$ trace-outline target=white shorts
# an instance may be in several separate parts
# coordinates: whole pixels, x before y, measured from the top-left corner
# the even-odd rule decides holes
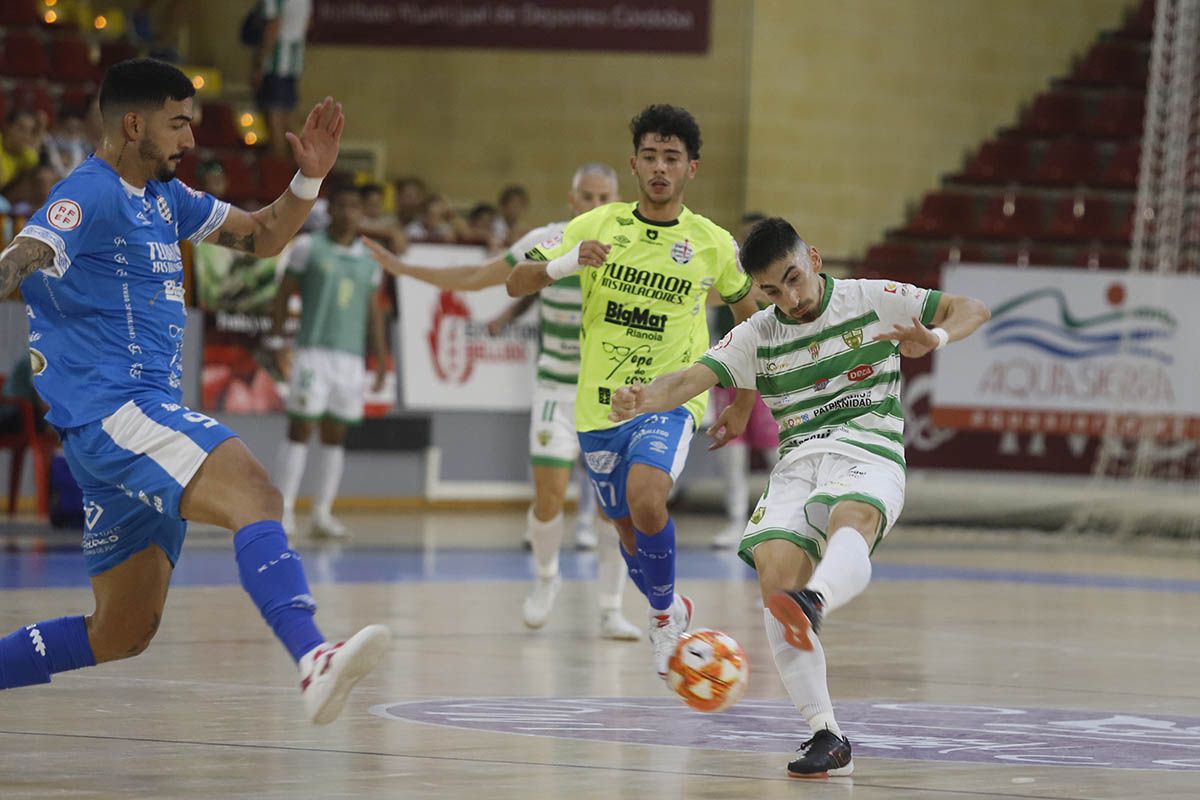
[[[574,394],[565,392],[560,387],[552,387],[537,381],[534,388],[530,424],[530,458],[533,466],[572,467],[579,455],[579,444],[574,415]]]
[[[288,415],[311,420],[328,417],[347,423],[358,423],[362,420],[366,382],[366,371],[363,358],[354,354],[320,348],[297,348],[293,355],[287,405]]]
[[[829,532],[827,528],[832,507],[839,501],[850,500],[863,502],[876,508],[882,517],[872,550],[890,531],[903,508],[906,471],[896,463],[867,455],[861,458],[835,453],[816,453],[781,462],[772,472],[767,489],[758,503],[746,527],[739,548],[739,557],[754,567],[753,550],[761,542],[777,538],[791,541],[809,553],[815,564],[822,556]]]

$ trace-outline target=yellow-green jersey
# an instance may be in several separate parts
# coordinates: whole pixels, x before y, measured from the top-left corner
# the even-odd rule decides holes
[[[527,258],[546,261],[566,253],[584,240],[594,240],[612,246],[603,267],[585,267],[580,274],[583,296],[580,347],[581,356],[575,409],[577,431],[595,431],[617,426],[608,419],[613,391],[622,385],[650,382],[653,378],[690,365],[707,350],[709,339],[705,315],[707,293],[714,287],[727,303],[737,302],[750,291],[750,278],[740,270],[736,245],[730,232],[685,208],[675,221],[664,223],[646,220],[637,212],[636,203],[613,203],[588,212],[572,220],[561,234],[528,250]],[[705,410],[707,393],[684,404],[698,425]]]

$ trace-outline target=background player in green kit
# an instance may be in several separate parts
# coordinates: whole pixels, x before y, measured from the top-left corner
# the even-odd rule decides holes
[[[528,628],[540,628],[547,622],[561,585],[559,554],[563,538],[563,505],[572,467],[579,454],[573,410],[579,363],[579,329],[582,299],[578,275],[571,275],[543,290],[539,299],[542,330],[541,345],[531,407],[530,450],[535,497],[527,515],[528,535],[537,564],[538,575],[523,604],[522,617]],[[557,222],[529,231],[500,256],[482,264],[437,268],[409,265],[369,239],[363,241],[380,265],[391,274],[404,275],[447,290],[472,291],[503,284],[510,271],[536,244],[561,234],[567,222]],[[640,630],[626,620],[620,610],[624,588],[624,567],[614,549],[600,550],[598,573],[601,636],[612,639],[633,640],[640,638]],[[567,204],[574,216],[618,200],[617,174],[609,165],[593,162],[580,165],[573,176]],[[608,525],[600,525],[601,532],[613,536]]]
[[[666,507],[667,496],[686,459],[691,436],[704,411],[707,396],[695,397],[680,407],[618,423],[608,420],[612,395],[620,386],[643,382],[696,360],[709,345],[705,309],[709,288],[715,288],[741,321],[758,308],[749,297],[750,279],[739,269],[736,244],[729,232],[684,207],[683,193],[699,168],[700,127],[686,109],[653,104],[631,121],[634,154],[629,162],[638,184],[638,203],[612,203],[575,218],[562,233],[529,250],[529,261],[516,265],[506,283],[511,296],[534,293],[569,275],[579,273],[583,292],[579,375],[575,407],[576,426],[584,459],[605,514],[617,525],[630,577],[650,602],[649,632],[658,673],[665,677],[668,659],[693,615],[690,600],[674,591],[675,529]]]
[[[826,681],[825,656],[817,635],[824,614],[844,605],[866,588],[871,574],[870,552],[887,535],[902,509],[905,484],[900,356],[918,358],[971,334],[991,316],[986,306],[978,300],[883,280],[835,280],[820,273],[821,257],[784,219],[772,218],[757,224],[744,244],[741,263],[773,305],[737,326],[691,367],[660,376],[648,385],[622,388],[613,397],[612,418],[617,421],[670,409],[716,385],[758,390],[780,426],[780,459],[743,535],[738,555],[757,570],[764,602],[764,624],[783,683],[814,734],[803,746],[804,754],[788,765],[795,777],[823,777],[852,774],[851,748],[835,721]]]
[[[274,344],[278,347],[291,296],[301,295],[301,323],[291,364],[287,404],[289,419],[287,438],[281,445],[275,479],[283,496],[285,530],[295,530],[294,508],[305,466],[309,439],[319,424],[320,476],[312,514],[312,531],[318,535],[345,537],[348,531],[331,513],[344,465],[344,443],[348,426],[361,422],[366,384],[364,353],[368,330],[376,360],[375,389],[381,388],[386,374],[386,349],[383,313],[374,296],[381,279],[379,267],[357,237],[363,202],[359,192],[347,177],[339,177],[328,189],[330,221],[327,230],[298,237],[280,257],[286,269],[274,305]]]

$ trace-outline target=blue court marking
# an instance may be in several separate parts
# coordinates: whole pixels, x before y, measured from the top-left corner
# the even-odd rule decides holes
[[[501,581],[528,581],[535,575],[532,555],[516,550],[443,549],[434,551],[372,548],[343,551],[300,548],[310,583]],[[875,563],[872,578],[878,581],[969,581],[1200,594],[1200,580],[1110,575]],[[0,554],[0,589],[85,587],[89,585],[80,552],[58,551],[46,553]],[[191,548],[185,547],[172,582],[176,586],[239,585],[232,548]],[[677,574],[681,580],[754,580],[754,573],[732,553],[688,548],[678,553]],[[565,550],[560,557],[564,580],[590,580],[596,577],[596,555]]]

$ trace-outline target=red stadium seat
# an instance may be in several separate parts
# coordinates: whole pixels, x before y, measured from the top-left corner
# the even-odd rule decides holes
[[[1097,241],[1115,238],[1112,221],[1112,211],[1109,202],[1101,196],[1076,194],[1062,198],[1055,206],[1046,234],[1052,238],[1071,241]]]
[[[872,246],[868,251],[863,263],[864,270],[881,275],[890,275],[899,270],[910,271],[920,264],[921,260],[916,245],[904,242],[884,242]]]
[[[1149,62],[1149,47],[1136,42],[1113,40],[1102,40],[1094,44],[1067,82],[1072,85],[1093,87],[1116,86],[1145,89]]]
[[[1140,142],[1135,140],[1122,145],[1116,152],[1101,175],[1098,185],[1108,188],[1122,188],[1129,189],[1136,188],[1139,174],[1139,165],[1141,148]]]
[[[296,167],[293,161],[289,158],[282,158],[263,151],[258,158],[259,181],[257,198],[264,203],[272,202],[286,189],[295,173]]]
[[[1030,159],[1028,142],[1017,139],[999,139],[985,142],[957,179],[964,182],[991,184],[1004,184],[1023,181],[1028,176]]]
[[[1081,248],[1076,252],[1073,265],[1085,268],[1096,269],[1129,269],[1128,249],[1103,248],[1099,247],[1090,247],[1088,248]]]
[[[933,263],[939,266],[948,263],[985,264],[995,261],[990,256],[987,249],[974,244],[966,243],[956,243],[939,248],[934,252]]]
[[[973,217],[974,199],[969,195],[950,192],[939,192],[925,195],[920,209],[905,230],[911,234],[938,237],[949,237],[959,235],[970,229]]]
[[[39,83],[26,82],[18,84],[13,93],[12,100],[13,107],[34,109],[45,113],[52,127],[56,120],[57,104],[46,85]]]
[[[40,21],[36,0],[0,0],[0,27],[8,28],[37,25]]]
[[[1036,238],[1041,234],[1043,226],[1042,218],[1043,212],[1040,199],[1036,195],[1018,194],[1007,192],[996,196],[989,201],[974,231],[976,235],[991,238],[1017,239],[1024,238]]]
[[[92,59],[89,46],[82,38],[73,34],[59,34],[52,39],[52,47],[53,53],[50,59],[50,77],[58,81],[73,82],[98,81],[99,73]]]
[[[1017,246],[1006,248],[1000,256],[1003,263],[1021,266],[1053,266],[1062,263],[1054,248],[1029,243],[1025,243]]]
[[[1085,132],[1090,136],[1104,138],[1125,138],[1140,137],[1142,133],[1145,104],[1145,95],[1140,93],[1122,92],[1109,92],[1102,98],[1094,114],[1087,124]]]
[[[1142,0],[1135,11],[1127,15],[1125,23],[1121,30],[1122,34],[1129,38],[1148,42],[1153,36],[1156,0]]]
[[[138,57],[139,53],[136,47],[126,39],[120,39],[113,41],[108,41],[101,44],[100,55],[100,69],[104,70],[116,63]]]
[[[1095,183],[1098,167],[1095,149],[1091,142],[1085,140],[1063,139],[1052,143],[1032,177],[1032,182],[1041,185],[1067,186]]]
[[[197,146],[214,147],[241,148],[243,144],[240,132],[235,119],[233,107],[222,103],[212,103],[203,106],[200,123],[193,128]]]
[[[1023,114],[1019,130],[1024,134],[1044,137],[1057,137],[1075,133],[1083,127],[1083,106],[1079,96],[1068,92],[1048,92],[1038,96],[1031,107]]]
[[[45,77],[50,71],[50,66],[41,37],[33,30],[9,30],[3,42],[3,52],[0,56],[0,73],[9,76],[27,78]]]
[[[198,188],[197,170],[200,163],[200,159],[194,151],[190,152],[181,159],[176,171],[176,177],[187,185],[193,188]]]

